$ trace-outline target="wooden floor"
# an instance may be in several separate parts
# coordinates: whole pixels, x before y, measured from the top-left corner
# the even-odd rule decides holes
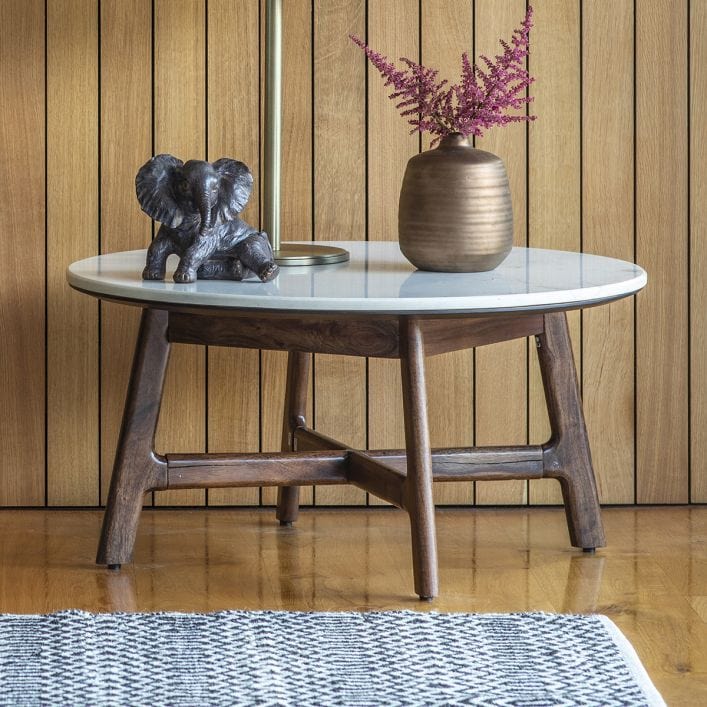
[[[612,618],[630,639],[659,690],[670,705],[707,705],[707,507],[604,510],[609,547],[590,557],[568,547],[563,511],[554,509],[447,509],[438,511],[441,598],[429,604],[419,602],[413,594],[408,527],[404,513],[390,509],[304,511],[294,528],[278,528],[272,510],[148,510],[143,513],[134,563],[117,573],[98,568],[93,563],[102,513],[91,511],[0,511],[0,611],[18,613],[47,612],[69,607],[95,611],[210,611],[230,608],[308,610],[414,609],[418,610],[500,612],[536,610],[560,612],[600,612]]]

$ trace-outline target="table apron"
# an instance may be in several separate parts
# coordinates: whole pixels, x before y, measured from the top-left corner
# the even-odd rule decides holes
[[[540,334],[544,331],[544,316],[538,313],[477,316],[422,317],[406,315],[382,316],[338,317],[334,315],[252,315],[194,314],[171,311],[169,315],[168,338],[170,342],[257,349],[280,350],[385,358],[399,358],[401,350],[400,340],[401,322],[407,319],[417,319],[422,330],[425,355],[433,355]]]

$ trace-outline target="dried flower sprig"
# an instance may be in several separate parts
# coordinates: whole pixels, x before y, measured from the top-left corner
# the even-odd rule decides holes
[[[532,26],[533,8],[529,6],[521,26],[514,30],[510,44],[501,39],[502,53],[495,56],[493,61],[484,55],[480,57],[485,69],[471,63],[466,52],[462,54],[461,81],[457,84],[449,85],[447,80],[438,81],[438,70],[425,67],[404,57],[399,60],[408,68],[401,71],[384,56],[368,47],[359,37],[349,36],[363,51],[385,80],[384,86],[392,86],[394,90],[388,97],[397,101],[396,106],[413,127],[411,132],[429,132],[436,136],[433,145],[442,137],[454,133],[479,136],[493,126],[536,119],[535,115],[507,114],[507,110],[517,110],[533,100],[525,91],[535,79],[527,72],[525,61],[529,53],[529,33]]]

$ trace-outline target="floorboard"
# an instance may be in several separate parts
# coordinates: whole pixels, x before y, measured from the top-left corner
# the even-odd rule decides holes
[[[609,546],[592,557],[570,549],[562,509],[440,509],[438,519],[441,597],[429,604],[420,603],[413,594],[408,525],[404,513],[390,508],[346,510],[304,510],[294,528],[278,528],[271,509],[144,510],[133,563],[115,574],[92,564],[102,516],[97,511],[0,510],[0,612],[35,613],[71,608],[95,611],[210,611],[226,609],[463,611],[468,612],[554,611],[603,613],[613,619],[633,644],[659,690],[670,705],[707,704],[707,507],[659,507],[655,508],[610,508],[603,511]]]

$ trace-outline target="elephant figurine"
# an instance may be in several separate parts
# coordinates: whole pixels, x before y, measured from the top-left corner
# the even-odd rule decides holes
[[[212,163],[192,159],[185,163],[171,155],[161,154],[152,158],[139,169],[136,178],[136,194],[142,210],[161,225],[148,250],[146,266],[141,277],[146,280],[164,280],[167,258],[174,253],[181,258],[173,279],[178,283],[190,283],[198,279],[222,279],[241,280],[253,273],[263,282],[273,280],[280,272],[266,233],[255,229],[239,218],[251,194],[254,179],[249,169],[243,162],[224,157]]]

